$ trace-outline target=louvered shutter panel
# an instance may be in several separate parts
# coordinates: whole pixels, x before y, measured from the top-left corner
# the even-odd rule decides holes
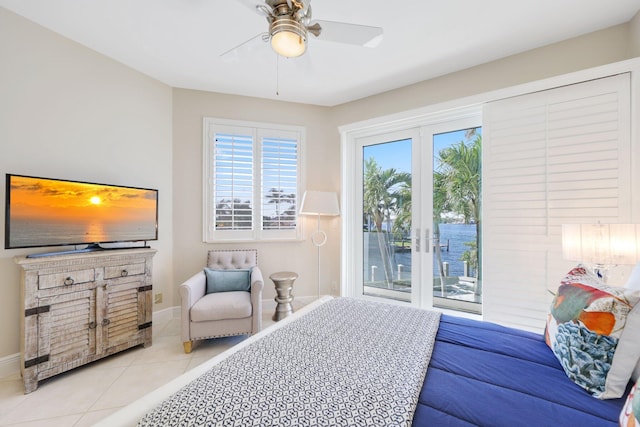
[[[539,332],[543,330],[551,295],[547,289],[555,291],[560,280],[572,264],[562,259],[561,244],[561,223],[629,222],[631,210],[630,147],[630,78],[628,74],[616,76],[493,102],[486,105],[483,114],[483,311],[486,320]]]
[[[253,138],[251,134],[245,135],[218,133],[215,136],[214,151],[214,190],[215,212],[215,230],[252,230],[253,184]]]
[[[272,137],[263,137],[262,142],[262,198],[263,202],[262,209],[262,230],[295,230],[297,216],[298,144],[296,139]]]

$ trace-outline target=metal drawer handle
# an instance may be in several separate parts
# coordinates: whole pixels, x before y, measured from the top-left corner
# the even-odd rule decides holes
[[[88,326],[89,326],[89,329],[95,329],[97,327],[97,323],[95,321],[91,321],[93,322],[90,322]]]
[[[102,325],[105,326],[109,324],[110,324],[110,320],[108,318],[104,318],[102,321]]]
[[[73,285],[74,283],[74,279],[70,276],[64,279],[64,285]]]
[[[128,271],[125,269],[124,268],[121,272],[121,277],[125,277],[128,276]]]

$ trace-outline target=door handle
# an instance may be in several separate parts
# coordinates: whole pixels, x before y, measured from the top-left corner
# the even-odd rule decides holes
[[[430,231],[427,227],[427,229],[425,229],[425,252],[428,253],[430,252],[430,245],[431,247],[430,240]]]
[[[424,242],[421,235],[421,230],[417,227],[415,234],[415,251],[420,252],[424,246],[425,253],[430,253],[430,241],[431,243],[430,234],[430,229],[428,228],[424,230]]]

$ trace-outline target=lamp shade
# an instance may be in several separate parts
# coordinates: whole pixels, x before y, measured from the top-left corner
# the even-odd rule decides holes
[[[638,247],[640,227],[635,224],[562,224],[562,235],[563,257],[568,260],[601,265],[613,265],[636,264],[640,259],[640,248]]]
[[[312,191],[306,191],[303,196],[299,213],[302,215],[318,215],[335,216],[340,214],[337,196],[336,192]]]

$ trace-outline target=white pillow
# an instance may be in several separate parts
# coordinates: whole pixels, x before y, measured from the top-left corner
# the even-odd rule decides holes
[[[636,289],[640,290],[640,262],[634,268],[631,273],[624,287],[630,289]],[[633,372],[632,379],[637,382],[640,377],[640,360],[639,360]]]
[[[625,427],[630,426],[636,426],[640,425],[640,382],[637,382],[631,390],[624,406],[620,414],[619,419],[619,426]]]
[[[625,285],[624,286],[625,288],[634,289],[639,289],[640,291],[640,263],[638,263],[634,268],[631,273]]]

